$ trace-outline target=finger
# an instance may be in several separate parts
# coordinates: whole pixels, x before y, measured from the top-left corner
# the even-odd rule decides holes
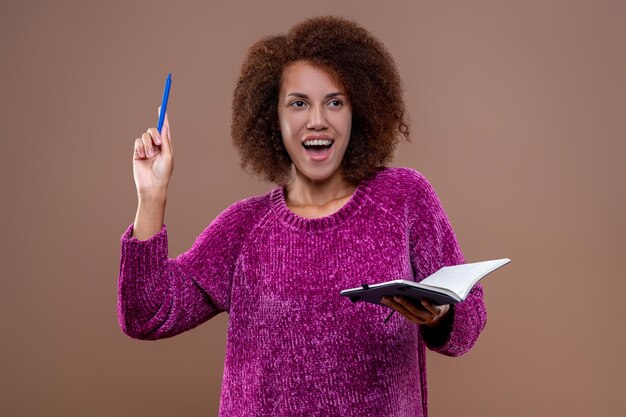
[[[417,324],[423,324],[424,318],[420,316],[414,314],[410,311],[402,304],[398,301],[393,299],[395,298],[391,297],[383,301],[387,306],[397,311],[404,316],[410,321]]]
[[[406,318],[411,323],[419,325],[420,324],[424,324],[421,319],[418,318],[409,313],[405,312],[407,311],[395,310],[400,314]]]
[[[438,312],[437,306],[436,306],[430,301],[426,299],[422,299],[421,301],[421,305],[423,305],[426,310],[434,314],[437,314]]]
[[[147,134],[148,132],[151,136],[153,140],[155,145],[161,145],[162,141],[161,134],[159,133],[157,128],[152,127],[147,130]]]
[[[430,323],[433,319],[431,313],[426,310],[421,309],[420,307],[415,305],[412,301],[407,299],[403,297],[393,297],[398,299],[396,301],[412,318],[411,322],[419,324],[426,324]]]
[[[145,153],[148,158],[152,158],[153,157],[155,153],[152,138],[149,133],[145,132],[142,135],[141,139],[145,149]]]
[[[168,128],[170,127],[167,110],[166,110],[164,118],[163,126],[161,134],[162,133],[166,130],[165,128],[167,127]],[[158,109],[158,117],[160,117],[161,110],[161,106],[159,106]]]
[[[164,122],[161,134],[162,146],[161,150],[166,154],[173,155],[173,149],[171,141],[171,133],[167,110],[165,113]],[[159,115],[161,108],[159,105]]]
[[[164,126],[166,126],[169,132],[170,125],[167,111],[165,112],[164,121]]]
[[[420,319],[425,321],[429,321],[433,319],[433,313],[420,307],[412,301],[401,296],[394,297],[399,304],[403,306],[403,308],[411,314]]]
[[[405,317],[412,323],[420,325],[427,324],[428,322],[427,320],[422,317],[417,316],[408,311],[409,310],[403,309],[405,310],[398,310],[400,314],[401,314]]]
[[[145,151],[143,143],[141,138],[136,138],[134,145],[134,153],[133,157],[136,159],[141,159],[145,158]]]

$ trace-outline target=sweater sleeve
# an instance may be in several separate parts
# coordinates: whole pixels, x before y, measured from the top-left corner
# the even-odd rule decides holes
[[[132,338],[148,340],[153,340],[170,337],[196,327],[221,312],[229,310],[231,283],[240,249],[246,236],[248,219],[251,211],[239,203],[230,207],[223,212],[198,236],[190,249],[175,258],[168,258],[167,228],[164,224],[159,232],[147,240],[141,241],[132,236],[133,224],[128,227],[121,238],[121,254],[118,284],[118,319],[123,332]]]
[[[445,266],[451,266],[466,263],[452,228],[443,208],[434,190],[427,180],[420,174],[414,171],[417,193],[411,203],[412,208],[411,213],[412,220],[410,232],[411,240],[411,262],[418,282]],[[452,305],[443,322],[435,328],[420,326],[420,333],[427,347],[431,350],[449,356],[459,356],[469,351],[474,344],[486,324],[486,310],[483,299],[483,287],[478,283],[473,288],[466,299],[462,302]]]

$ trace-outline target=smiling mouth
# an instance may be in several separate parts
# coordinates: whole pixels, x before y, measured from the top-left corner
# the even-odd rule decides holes
[[[302,143],[302,147],[313,154],[318,155],[322,155],[333,146],[334,141],[326,139],[317,139],[313,140],[308,140]]]
[[[332,143],[329,145],[320,145],[304,146],[305,151],[310,154],[313,156],[321,156],[326,154],[330,151],[330,147],[331,149],[333,145]]]

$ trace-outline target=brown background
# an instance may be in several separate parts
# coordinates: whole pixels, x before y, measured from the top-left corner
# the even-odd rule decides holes
[[[2,248],[0,414],[4,416],[208,416],[217,414],[228,317],[224,314],[176,338],[154,342],[134,341],[121,333],[116,316],[119,237],[134,217],[136,202],[131,166],[132,142],[147,127],[154,126],[166,72],[174,74],[169,110],[177,163],[170,189],[166,222],[170,231],[170,257],[184,251],[221,210],[243,198],[271,188],[242,172],[229,137],[231,95],[246,49],[261,36],[284,31],[303,18],[328,13],[354,18],[381,39],[396,59],[405,84],[414,144],[399,147],[393,165],[414,167],[426,175],[437,189],[469,262],[509,256],[514,262],[484,281],[489,324],[471,353],[456,359],[429,353],[430,404],[432,416],[621,416],[624,409],[625,340],[621,300],[625,291],[626,147],[624,137],[626,114],[626,6],[620,1],[296,2],[72,2],[3,2],[0,11],[2,156]]]

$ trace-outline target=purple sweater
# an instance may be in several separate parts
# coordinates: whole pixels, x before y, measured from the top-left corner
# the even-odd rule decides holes
[[[167,227],[144,242],[132,237],[132,224],[122,236],[118,307],[119,323],[129,337],[151,340],[170,337],[195,327],[225,310],[229,315],[227,343],[219,416],[427,416],[426,347],[447,356],[458,356],[470,350],[487,322],[482,287],[478,283],[465,301],[452,306],[443,324],[435,329],[419,326],[397,313],[384,325],[389,307],[360,302],[354,303],[338,294],[341,290],[392,279],[420,280],[444,266],[465,263],[448,220],[433,189],[423,176],[411,168],[385,168],[369,179],[361,182],[348,202],[338,212],[322,218],[308,219],[298,216],[287,207],[283,188],[277,186],[267,193],[242,200],[226,209],[199,235],[191,249],[175,258],[168,258]]]

